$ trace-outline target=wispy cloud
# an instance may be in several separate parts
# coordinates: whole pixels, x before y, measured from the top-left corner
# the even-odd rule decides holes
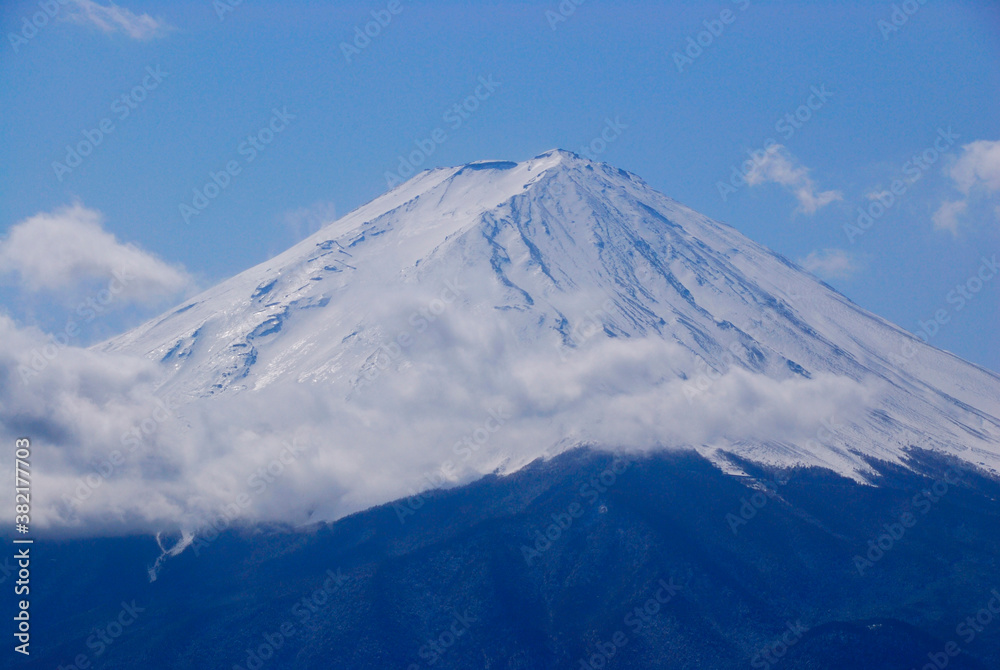
[[[799,260],[800,265],[808,271],[826,279],[845,279],[854,275],[858,269],[850,254],[843,250],[834,248],[810,252],[804,259]]]
[[[932,220],[935,227],[940,230],[946,230],[954,234],[958,234],[959,224],[959,215],[964,214],[967,209],[967,203],[965,200],[945,201],[932,216]]]
[[[983,201],[995,203],[994,197],[1000,192],[1000,141],[978,140],[962,146],[962,154],[949,170],[948,174],[964,198],[944,201],[932,217],[935,228],[949,231],[953,234],[957,234],[961,225],[960,217],[968,212],[969,205]],[[994,211],[1000,220],[1000,207],[994,207]]]
[[[809,170],[796,162],[783,145],[772,145],[746,176],[747,183],[751,186],[756,186],[771,182],[779,184],[792,191],[799,203],[796,211],[809,215],[813,214],[821,208],[837,200],[842,200],[842,194],[835,190],[818,192],[815,184],[809,176]]]
[[[182,396],[161,398],[155,389],[163,371],[150,359],[70,346],[36,371],[30,369],[35,352],[50,341],[39,329],[19,326],[0,312],[0,381],[0,405],[4,410],[0,442],[24,433],[47,445],[38,455],[39,477],[32,483],[40,498],[32,519],[39,527],[70,532],[193,531],[228,505],[241,520],[297,523],[334,518],[428,488],[428,473],[443,473],[448,481],[462,484],[499,469],[515,469],[535,459],[543,446],[581,442],[634,450],[674,445],[725,444],[736,438],[802,444],[825,416],[851,416],[868,404],[869,389],[851,379],[818,372],[808,379],[797,376],[779,380],[736,367],[721,375],[692,402],[688,394],[699,363],[688,350],[658,338],[591,338],[562,360],[555,336],[532,351],[521,348],[503,323],[485,324],[479,313],[444,313],[407,352],[409,364],[373,380],[371,389],[346,402],[347,378],[319,386],[286,379],[257,390],[187,402]],[[503,416],[503,425],[484,442],[471,438],[491,411]],[[258,473],[272,462],[281,474],[264,487]],[[288,443],[301,445],[301,455],[276,461]],[[475,389],[469,396],[448,394],[454,388]],[[664,375],[663,370],[684,370],[684,376]],[[82,486],[84,496],[66,500]],[[247,504],[232,505],[241,496]]]
[[[962,147],[963,153],[950,170],[950,175],[958,187],[963,193],[968,194],[976,188],[980,187],[990,192],[1000,191],[1000,141],[978,140]]]
[[[174,28],[162,18],[155,18],[145,13],[137,15],[131,11],[112,2],[108,5],[103,5],[93,0],[69,0],[67,18],[77,24],[94,26],[106,34],[121,33],[133,39],[143,41],[163,36]]]
[[[310,205],[286,212],[280,218],[292,233],[297,241],[318,231],[327,224],[337,219],[335,203],[328,201],[318,201]]]
[[[18,274],[21,288],[31,292],[74,292],[91,283],[105,281],[116,276],[124,276],[120,298],[123,302],[144,303],[156,302],[194,287],[194,279],[181,267],[174,266],[131,244],[124,244],[102,228],[102,214],[78,204],[49,212],[42,212],[15,224],[0,244],[0,271]]]

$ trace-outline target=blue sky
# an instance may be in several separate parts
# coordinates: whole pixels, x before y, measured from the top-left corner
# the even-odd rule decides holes
[[[402,156],[433,145],[421,168],[492,158],[523,160],[555,147],[584,152],[634,172],[666,194],[813,269],[855,302],[969,360],[1000,372],[1000,280],[989,264],[1000,248],[1000,6],[993,2],[772,2],[745,0],[710,2],[388,2],[181,2],[38,0],[3,3],[0,102],[6,132],[0,137],[0,235],[8,235],[0,306],[20,321],[54,333],[81,303],[74,282],[91,276],[82,261],[65,273],[37,254],[38,239],[13,234],[21,221],[47,222],[45,244],[65,255],[85,244],[148,259],[148,272],[109,318],[84,322],[78,343],[92,342],[153,314],[185,293],[205,287],[278,253],[316,226],[383,193]],[[181,211],[213,177],[226,185],[194,216]],[[58,227],[68,217],[88,219],[92,234],[76,239]],[[87,142],[101,139],[73,168],[65,147]],[[478,108],[459,117],[447,111],[478,91]],[[355,36],[378,17],[384,22],[367,42]],[[609,122],[617,128],[604,147],[597,140]],[[732,173],[756,152],[757,160],[732,182]],[[860,208],[873,217],[857,228]]]

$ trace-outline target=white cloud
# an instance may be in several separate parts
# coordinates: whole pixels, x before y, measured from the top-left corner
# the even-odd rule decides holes
[[[967,210],[967,202],[964,200],[948,201],[942,204],[932,217],[933,224],[936,229],[947,230],[954,234],[958,233],[959,224],[958,217]]]
[[[260,390],[205,398],[190,403],[156,387],[160,372],[151,360],[58,345],[35,328],[21,328],[0,313],[0,442],[24,434],[35,439],[34,524],[53,532],[90,534],[198,530],[222,515],[226,523],[331,519],[440,485],[466,483],[496,470],[513,470],[533,460],[546,445],[586,443],[634,451],[708,444],[721,447],[739,440],[781,443],[791,456],[811,453],[807,444],[823,420],[835,415],[844,423],[865,410],[871,389],[852,379],[823,373],[777,379],[733,367],[692,399],[689,392],[698,365],[689,351],[660,338],[593,338],[561,360],[556,341],[529,351],[513,346],[517,336],[470,314],[437,321],[436,338],[429,331],[408,350],[409,362],[375,379],[372,386],[346,401],[342,384],[320,385],[284,380]],[[455,447],[469,444],[476,448],[467,455]],[[0,463],[0,475],[10,472],[11,463]],[[503,424],[488,423],[494,411]]]
[[[853,275],[858,269],[850,255],[846,251],[839,249],[826,249],[818,251],[813,251],[798,262],[804,269],[823,278],[834,279],[846,279]]]
[[[67,18],[75,23],[93,26],[107,34],[122,33],[133,39],[144,41],[162,36],[174,28],[161,18],[155,18],[145,13],[139,15],[112,2],[108,5],[103,5],[93,0],[69,0]]]
[[[935,228],[949,231],[957,235],[960,225],[960,215],[968,215],[969,206],[982,202],[995,202],[995,197],[1000,191],[1000,141],[978,140],[963,146],[961,155],[947,172],[956,187],[963,195],[965,199],[944,201],[932,217]],[[993,210],[1000,214],[1000,206]]]
[[[989,192],[1000,191],[1000,141],[977,140],[962,147],[963,153],[955,164],[950,168],[950,175],[960,190],[967,195],[975,188],[982,188]]]
[[[102,228],[102,217],[99,212],[76,204],[47,212],[39,213],[12,226],[6,238],[0,241],[0,270],[19,274],[21,287],[32,292],[44,291],[74,294],[100,283],[106,283],[116,280],[116,298],[124,302],[141,303],[155,303],[193,288],[194,283],[191,277],[182,267],[170,265],[133,245],[123,244]]]
[[[842,194],[835,190],[818,192],[815,184],[809,176],[809,169],[797,164],[783,145],[772,145],[766,152],[763,158],[757,161],[745,179],[751,187],[770,182],[778,183],[793,192],[799,202],[797,210],[805,214],[813,214],[819,209],[837,200],[842,200]]]

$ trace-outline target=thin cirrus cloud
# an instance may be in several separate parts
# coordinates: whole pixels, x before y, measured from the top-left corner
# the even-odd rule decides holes
[[[143,41],[161,37],[174,28],[163,19],[154,17],[146,13],[138,14],[116,4],[103,5],[93,0],[71,0],[68,4],[67,19],[77,24],[92,26],[107,34],[121,33],[132,39]]]
[[[842,200],[842,195],[839,191],[833,190],[819,192],[806,167],[799,165],[783,145],[778,144],[768,148],[764,156],[757,161],[745,179],[750,186],[757,186],[771,182],[776,183],[791,191],[799,202],[796,212],[811,215],[823,207],[837,200]]]
[[[842,249],[834,249],[815,250],[799,261],[804,269],[825,279],[847,279],[854,275],[858,268],[850,255]]]
[[[169,264],[132,244],[123,244],[112,234],[102,228],[102,214],[79,204],[75,204],[47,212],[38,213],[12,226],[5,239],[0,240],[0,266],[4,271],[18,275],[18,287],[29,292],[72,293],[84,287],[118,278],[121,285],[120,300],[140,304],[155,303],[194,288],[194,280],[182,267]]]
[[[935,228],[957,234],[961,225],[961,218],[968,212],[970,204],[992,200],[1000,191],[1000,141],[978,140],[962,146],[962,153],[947,172],[956,189],[965,197],[959,199],[946,201],[939,206],[932,218]],[[1000,219],[1000,206],[993,209]]]

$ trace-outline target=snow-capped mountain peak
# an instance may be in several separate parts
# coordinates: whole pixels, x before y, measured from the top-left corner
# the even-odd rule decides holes
[[[312,516],[330,517],[435,485],[463,481],[497,469],[511,469],[578,444],[627,449],[693,447],[730,469],[725,452],[777,465],[818,465],[864,480],[869,458],[903,462],[911,445],[936,450],[995,472],[1000,468],[1000,377],[925,344],[853,303],[782,257],[653,190],[636,175],[555,149],[524,162],[486,161],[426,171],[318,231],[283,253],[214,287],[145,325],[104,344],[102,351],[138,354],[158,362],[160,395],[177,398],[189,426],[196,414],[244,406],[263,431],[305,432],[313,448],[304,499]]]

